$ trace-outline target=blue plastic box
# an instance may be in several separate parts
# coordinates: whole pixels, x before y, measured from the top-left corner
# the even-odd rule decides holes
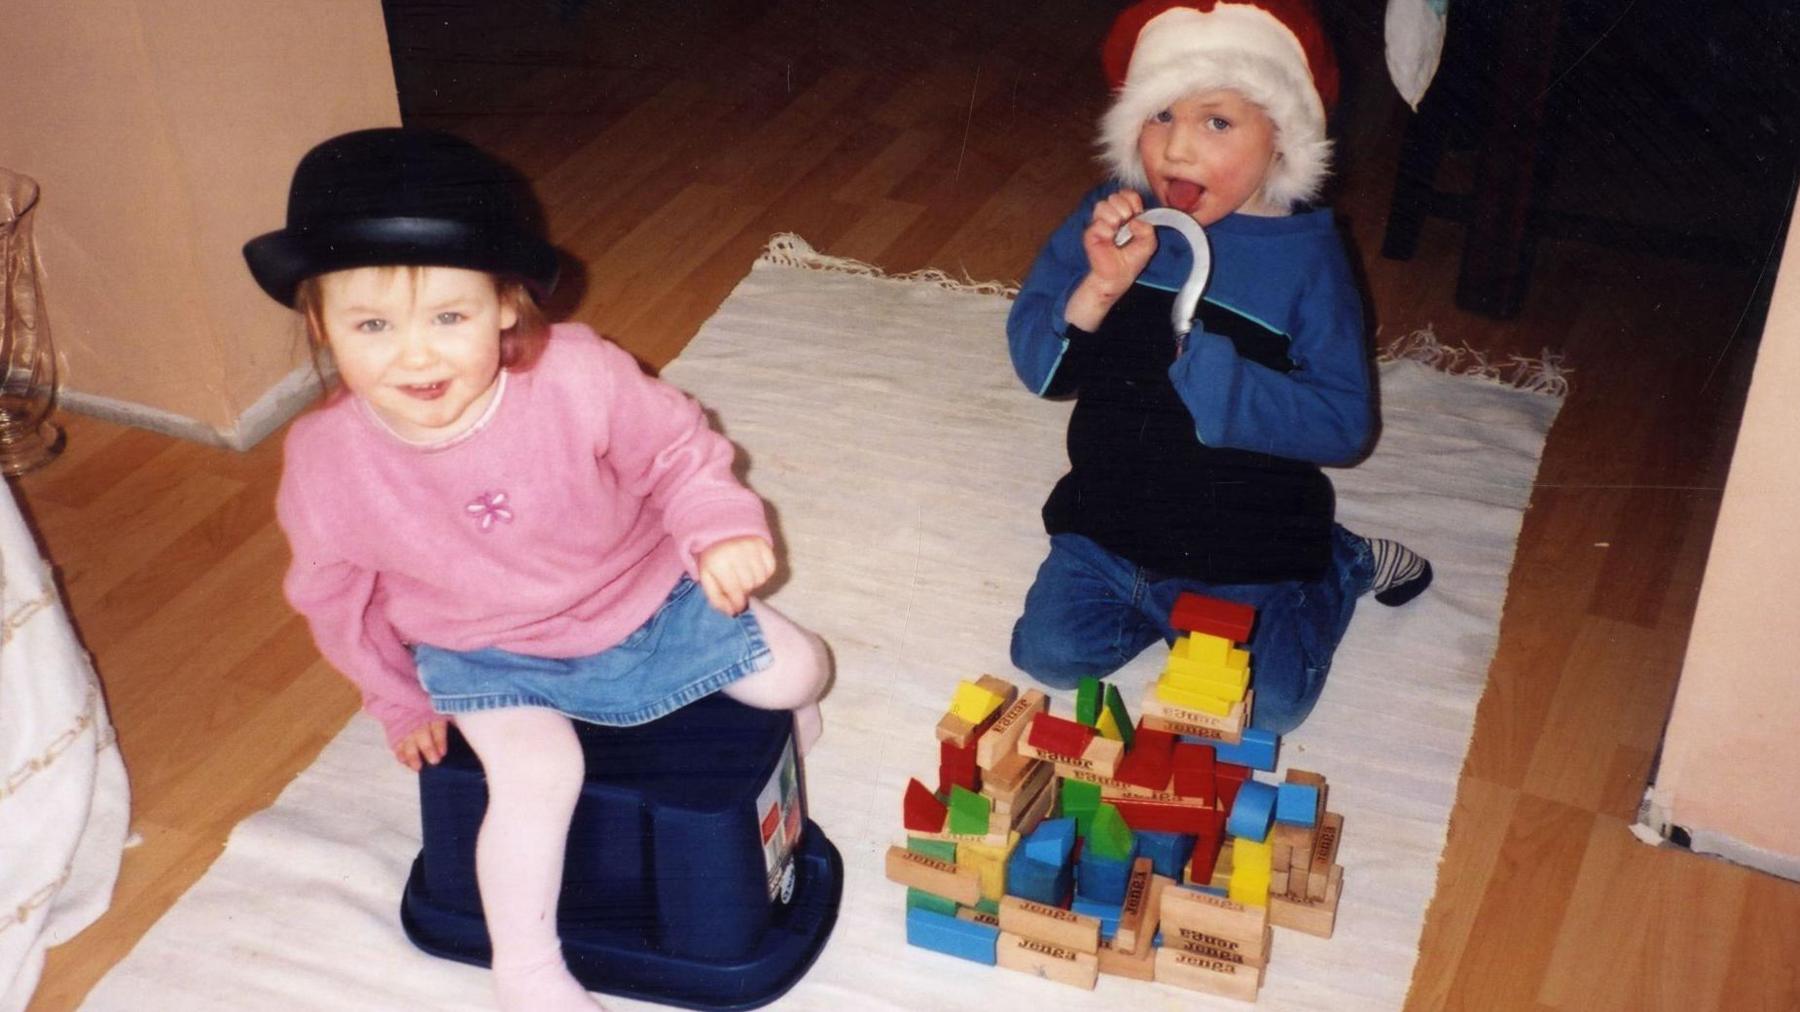
[[[756,710],[717,693],[655,722],[626,729],[575,723],[587,759],[587,778],[571,826],[558,921],[565,954],[573,974],[592,990],[697,1009],[747,1009],[766,1004],[787,991],[810,967],[835,924],[842,888],[842,863],[834,846],[805,814],[803,785],[791,740],[789,712]],[[409,939],[430,954],[485,966],[491,957],[474,874],[474,843],[486,802],[485,784],[477,758],[453,729],[447,758],[419,775],[424,845],[407,885],[400,915]]]

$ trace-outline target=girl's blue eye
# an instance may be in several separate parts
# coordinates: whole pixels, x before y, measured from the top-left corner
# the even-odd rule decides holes
[[[1158,112],[1151,117],[1151,122],[1162,124],[1167,124],[1173,122],[1174,117],[1171,110],[1165,109]]]
[[[439,324],[444,325],[453,325],[462,322],[465,317],[460,312],[452,311],[447,311],[439,314],[436,319]]]
[[[1231,125],[1230,121],[1222,117],[1216,116],[1208,117],[1207,124],[1210,129],[1221,132],[1230,129]]]
[[[366,333],[376,333],[386,329],[387,321],[380,319],[368,319],[360,322],[355,325],[356,330]]]

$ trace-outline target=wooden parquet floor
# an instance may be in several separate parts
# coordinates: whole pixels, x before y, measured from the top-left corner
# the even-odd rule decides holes
[[[1800,886],[1685,853],[1641,846],[1627,832],[1668,716],[1754,352],[1755,336],[1737,332],[1755,277],[1572,243],[1542,246],[1524,313],[1504,323],[1464,314],[1452,304],[1461,227],[1433,221],[1410,263],[1377,255],[1404,108],[1381,75],[1378,5],[1362,0],[1335,15],[1347,73],[1337,203],[1384,338],[1425,326],[1493,357],[1559,351],[1576,370],[1522,534],[1498,652],[1480,712],[1411,994],[1413,1009],[1800,1009]],[[901,271],[932,266],[980,279],[1021,277],[1043,238],[1097,175],[1089,138],[1105,99],[1093,53],[1114,6],[1080,2],[712,0],[692,4],[392,2],[388,6],[401,92],[411,122],[453,129],[504,154],[534,181],[552,239],[584,265],[556,309],[608,333],[654,367],[674,357],[737,282],[772,232],[797,231],[820,249]],[[65,459],[14,483],[60,576],[72,614],[104,680],[132,785],[139,845],[126,854],[113,910],[81,936],[51,952],[34,1011],[70,1009],[217,856],[232,825],[266,805],[339,729],[356,706],[352,690],[322,662],[278,592],[287,550],[271,516],[280,439],[238,454],[72,417]]]

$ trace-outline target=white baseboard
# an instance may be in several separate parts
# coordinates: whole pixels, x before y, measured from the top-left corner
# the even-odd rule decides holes
[[[1752,845],[1723,833],[1701,828],[1680,826],[1673,821],[1668,797],[1652,783],[1640,804],[1637,821],[1630,827],[1633,834],[1651,846],[1667,845],[1681,847],[1695,853],[1720,858],[1749,868],[1794,881],[1800,881],[1800,855],[1776,852]]]
[[[59,390],[57,405],[69,411],[202,443],[241,451],[249,449],[318,399],[321,387],[318,375],[311,363],[303,363],[263,394],[236,419],[229,429],[221,430],[192,418],[148,406],[68,389]]]

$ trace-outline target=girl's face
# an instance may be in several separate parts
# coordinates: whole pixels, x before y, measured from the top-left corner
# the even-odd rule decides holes
[[[517,311],[500,303],[492,277],[484,272],[431,266],[414,271],[368,267],[321,275],[321,322],[341,379],[349,392],[362,399],[399,436],[413,442],[438,442],[467,430],[480,418],[492,400],[499,376],[501,332],[517,324]]]
[[[1198,93],[1179,100],[1147,121],[1140,132],[1138,149],[1153,194],[1160,203],[1191,215],[1202,225],[1210,225],[1239,209],[1252,214],[1276,214],[1280,209],[1269,208],[1260,201],[1260,192],[1276,157],[1277,130],[1263,109],[1235,91],[1224,89]]]

